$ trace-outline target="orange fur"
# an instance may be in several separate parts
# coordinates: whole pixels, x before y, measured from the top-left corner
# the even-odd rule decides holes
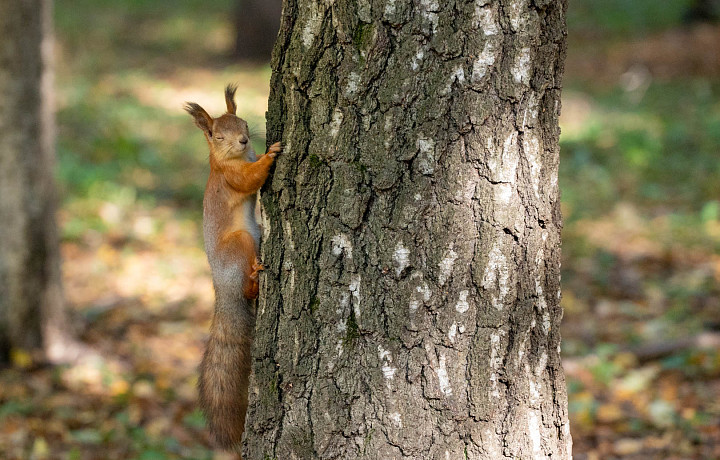
[[[280,143],[273,144],[265,155],[256,156],[250,146],[247,123],[235,115],[236,107],[234,96],[236,88],[228,86],[225,91],[227,113],[214,119],[199,105],[190,102],[184,107],[193,117],[197,126],[203,130],[210,149],[210,173],[205,191],[203,224],[206,250],[212,271],[216,297],[215,309],[208,342],[200,367],[199,400],[207,418],[210,432],[217,444],[226,449],[239,449],[244,429],[251,350],[254,326],[254,314],[249,300],[257,298],[259,289],[258,273],[263,268],[257,258],[259,232],[254,217],[256,194],[267,178],[275,158],[281,151]]]

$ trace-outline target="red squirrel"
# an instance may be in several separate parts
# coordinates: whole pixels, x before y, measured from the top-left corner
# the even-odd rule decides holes
[[[209,430],[218,446],[226,449],[239,450],[244,429],[248,398],[248,382],[251,364],[251,350],[255,318],[251,300],[258,297],[258,272],[263,269],[257,257],[260,232],[255,217],[256,193],[265,181],[275,158],[282,150],[280,142],[273,144],[266,154],[257,156],[250,144],[247,122],[236,116],[235,86],[228,85],[225,90],[227,112],[214,119],[197,103],[186,103],[184,108],[194,119],[196,125],[202,130],[209,145],[210,173],[204,194],[203,211],[203,227],[206,253],[211,269],[215,294],[215,308],[206,349],[199,368],[199,402],[206,416]]]

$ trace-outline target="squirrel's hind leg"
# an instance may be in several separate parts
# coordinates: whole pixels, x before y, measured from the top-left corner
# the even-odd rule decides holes
[[[244,297],[249,299],[253,299],[257,298],[259,290],[258,274],[264,267],[259,262],[256,250],[256,243],[252,235],[248,232],[244,230],[236,230],[226,235],[222,244],[228,247],[230,253],[241,261],[244,268],[243,284],[242,288]]]
[[[252,270],[249,275],[244,287],[244,296],[249,299],[257,299],[259,292],[259,286],[258,275],[260,271],[264,270],[264,266],[262,265],[256,256],[251,268]]]

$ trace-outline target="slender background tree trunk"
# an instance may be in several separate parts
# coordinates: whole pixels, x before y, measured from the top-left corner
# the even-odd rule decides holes
[[[0,30],[3,45],[0,49],[0,165],[0,360],[5,362],[12,347],[28,350],[45,348],[51,360],[66,358],[71,345],[68,322],[65,317],[61,282],[57,227],[55,221],[57,196],[53,173],[54,161],[54,140],[52,106],[52,74],[49,64],[52,51],[51,2],[40,0],[2,2],[0,6]]]
[[[558,121],[565,43],[565,1],[442,1],[437,0],[352,2],[286,0],[274,57],[267,132],[269,143],[282,139],[287,147],[263,193],[264,231],[262,257],[266,267],[258,308],[246,451],[247,459],[430,459],[571,458],[565,383],[560,361],[560,210],[558,186]]]
[[[281,9],[281,0],[238,0],[235,12],[236,37],[235,56],[244,59],[266,62],[270,59],[272,49],[278,32]]]

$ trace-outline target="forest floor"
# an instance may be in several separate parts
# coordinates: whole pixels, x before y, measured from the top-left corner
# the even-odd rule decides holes
[[[200,227],[202,194],[207,171],[204,139],[180,107],[185,100],[196,101],[213,113],[223,110],[222,89],[227,82],[238,82],[240,111],[256,129],[254,144],[261,151],[269,77],[268,67],[241,66],[224,55],[232,41],[232,25],[226,19],[233,2],[225,0],[209,11],[200,0],[183,0],[170,14],[156,2],[81,1],[74,6],[57,3],[57,85],[59,180],[64,198],[60,212],[65,293],[81,340],[93,353],[77,366],[55,368],[41,365],[20,349],[13,354],[14,367],[0,370],[0,457],[8,459],[219,459],[227,456],[212,452],[196,402],[196,369],[210,321],[213,295]],[[563,351],[576,459],[720,459],[720,160],[720,26],[671,27],[633,38],[615,39],[571,33],[563,105],[560,178],[565,222],[563,254]]]
[[[571,40],[563,102],[560,178],[565,226],[563,233],[563,361],[568,385],[575,459],[720,459],[720,200],[720,52],[720,26],[699,25],[672,28],[630,40]]]

